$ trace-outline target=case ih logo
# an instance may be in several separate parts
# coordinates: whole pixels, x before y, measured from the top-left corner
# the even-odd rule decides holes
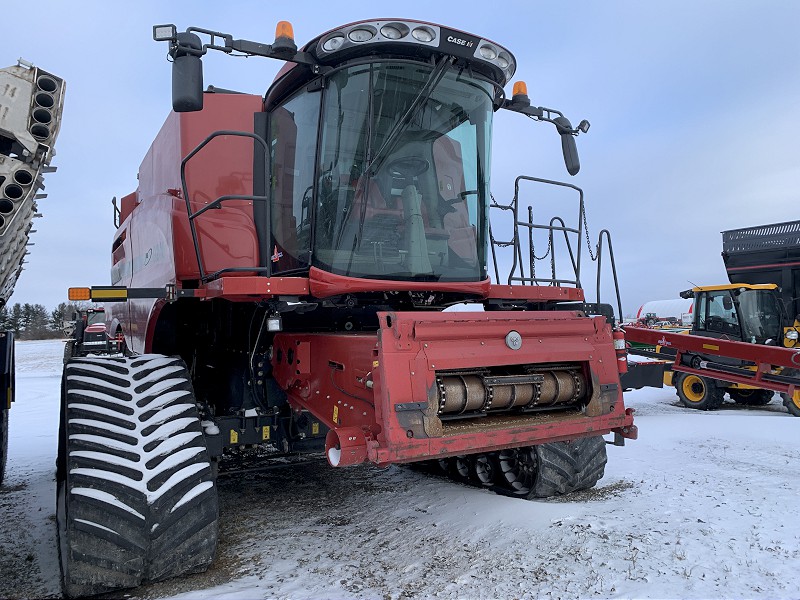
[[[474,46],[474,42],[469,40],[450,35],[445,39],[450,43],[466,47],[466,48],[470,48]]]
[[[661,346],[671,346],[671,342],[667,341],[663,335],[661,339],[657,341],[657,344]]]
[[[448,51],[458,56],[472,57],[475,51],[474,49],[478,44],[480,39],[456,30],[448,29],[444,27],[440,29],[441,41],[441,45],[445,46],[449,46]]]

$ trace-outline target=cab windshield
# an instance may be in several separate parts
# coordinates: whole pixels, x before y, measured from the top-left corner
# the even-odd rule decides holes
[[[391,60],[348,67],[333,73],[326,83],[323,101],[317,187],[314,212],[303,216],[314,220],[312,264],[331,272],[354,277],[430,281],[476,281],[485,278],[486,216],[488,192],[489,145],[494,91],[491,84],[453,67],[430,87],[434,66]],[[427,84],[429,93],[420,95]]]
[[[781,317],[781,312],[776,296],[772,292],[759,290],[744,290],[738,297],[738,304],[742,320],[743,332],[743,340],[764,343],[767,339],[779,340],[782,334]]]

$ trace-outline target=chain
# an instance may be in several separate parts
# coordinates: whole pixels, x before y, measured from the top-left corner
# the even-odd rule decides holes
[[[593,254],[591,245],[587,219],[586,215],[585,206],[582,209],[582,217],[584,225],[584,230],[588,249],[590,257],[593,262],[597,260],[597,255]],[[599,248],[596,249],[599,255]]]
[[[540,257],[535,255],[535,251],[534,254],[534,259],[539,260],[543,260],[549,256],[552,249],[553,242],[552,237],[550,234],[548,237],[548,245],[546,253]]]

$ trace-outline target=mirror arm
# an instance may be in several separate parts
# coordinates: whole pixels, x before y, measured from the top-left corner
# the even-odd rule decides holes
[[[586,133],[590,126],[588,121],[582,120],[577,128],[573,128],[569,120],[559,111],[543,107],[531,106],[526,93],[518,93],[510,100],[504,100],[500,107],[523,114],[535,120],[550,122],[555,126],[561,138],[563,156],[568,173],[574,176],[580,171],[580,163],[574,138],[581,132]]]
[[[311,54],[307,52],[277,49],[272,45],[246,40],[231,39],[226,41],[225,52],[237,51],[252,56],[258,56],[277,59],[311,66],[314,73],[321,73],[323,70]],[[325,71],[331,70],[326,68]]]
[[[523,114],[537,120],[553,123],[561,135],[566,134],[577,135],[582,132],[587,133],[589,126],[588,121],[582,121],[577,128],[573,128],[569,122],[560,111],[554,109],[543,107],[536,107],[523,102],[516,102],[512,100],[505,100],[500,108],[502,108]]]
[[[241,39],[235,39],[229,34],[196,27],[188,27],[186,32],[206,35],[210,37],[210,42],[203,45],[200,50],[181,43],[175,39],[171,40],[170,49],[170,56],[191,54],[197,56],[204,56],[210,48],[229,54],[237,52],[250,56],[257,56],[282,60],[310,66],[313,72],[317,74],[330,71],[331,67],[322,67],[309,52],[298,51],[293,43],[284,47],[276,47],[278,44],[267,44]]]

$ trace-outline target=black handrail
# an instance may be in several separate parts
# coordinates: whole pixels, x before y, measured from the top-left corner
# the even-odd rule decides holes
[[[609,258],[613,276],[619,315],[619,323],[623,322],[623,315],[621,303],[621,297],[616,269],[612,243],[610,233],[606,228],[599,232],[597,248],[597,276],[596,303],[600,305],[600,286],[601,278],[603,238],[604,234],[607,242],[609,253]]]
[[[493,197],[490,207],[501,210],[509,210],[513,212],[513,239],[509,241],[502,241],[495,239],[490,222],[489,230],[496,282],[500,282],[497,248],[513,246],[513,261],[507,280],[507,284],[518,283],[525,285],[533,285],[543,282],[553,285],[569,284],[582,289],[580,278],[582,242],[585,230],[585,208],[583,190],[571,184],[527,176],[518,176],[515,181],[515,195],[510,205],[498,204]],[[563,219],[557,216],[551,218],[548,225],[534,223],[533,206],[527,205],[528,221],[519,220],[519,194],[521,181],[529,181],[571,188],[579,193],[578,227],[567,227]],[[622,319],[621,297],[610,233],[605,229],[599,233],[596,258],[592,253],[587,231],[586,240],[592,261],[597,261],[597,296],[596,303],[600,304],[600,286],[602,273],[604,237],[607,246],[613,277],[620,323]],[[557,231],[563,232],[566,247],[575,276],[574,280],[556,278],[555,237]],[[542,257],[536,257],[532,234],[535,229],[548,230],[548,250]],[[535,260],[544,260],[550,253],[551,278],[536,277]],[[527,229],[530,278],[526,276],[520,233],[521,228]],[[573,250],[570,234],[577,235],[577,253]]]
[[[496,280],[500,281],[496,248],[513,245],[514,249],[512,253],[513,259],[507,282],[510,286],[514,282],[533,284],[544,280],[551,285],[566,283],[574,285],[578,288],[582,287],[580,277],[584,205],[584,196],[581,188],[568,183],[528,176],[518,176],[515,180],[515,190],[513,199],[510,205],[503,205],[493,202],[490,207],[505,210],[511,210],[513,214],[513,239],[509,242],[499,242],[490,235]],[[578,192],[579,198],[578,228],[567,227],[561,217],[554,217],[548,225],[534,224],[533,219],[532,207],[528,206],[528,221],[520,220],[519,208],[520,181],[528,181],[570,188]],[[553,246],[553,232],[563,231],[575,276],[574,280],[556,278],[555,272],[554,255],[551,259],[551,279],[535,278],[535,257],[532,239],[534,229],[548,230],[551,250]],[[531,276],[526,278],[520,240],[520,228],[528,229]],[[573,251],[569,237],[570,232],[577,235],[577,257]],[[561,226],[554,225],[557,221]]]
[[[214,138],[226,135],[251,138],[262,145],[264,154],[264,173],[268,173],[268,161],[269,155],[267,143],[263,138],[255,133],[231,130],[220,130],[210,134],[181,161],[181,169],[180,173],[183,197],[185,201],[201,281],[204,283],[217,278],[224,272],[254,272],[265,273],[267,277],[271,277],[271,264],[268,260],[266,267],[259,266],[249,267],[234,267],[222,269],[210,275],[206,275],[203,265],[198,236],[194,220],[208,210],[222,208],[222,203],[228,200],[247,200],[255,202],[265,202],[266,208],[266,222],[267,232],[265,239],[270,240],[271,224],[271,208],[268,196],[244,195],[224,195],[219,197],[193,214],[186,179],[186,164]]]

